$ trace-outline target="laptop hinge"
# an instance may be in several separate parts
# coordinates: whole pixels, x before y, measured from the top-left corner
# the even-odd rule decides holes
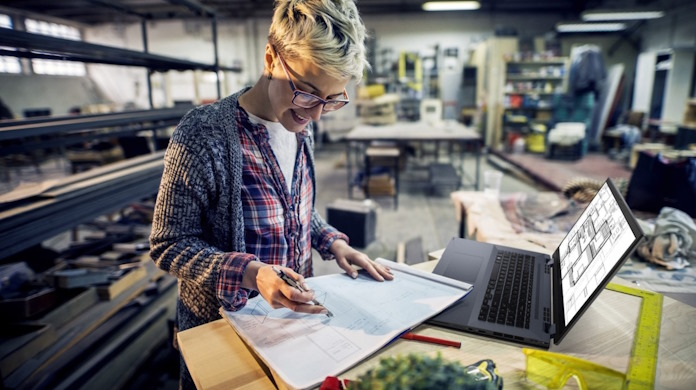
[[[551,301],[550,310],[550,316],[551,322],[545,322],[544,326],[546,331],[552,339],[555,335],[556,331],[556,327],[554,323],[555,315],[554,308],[555,310],[554,300],[555,296],[554,295],[555,288],[553,275],[554,275],[553,269],[554,261],[554,257],[550,256],[546,264],[549,271],[549,277],[551,289],[551,296],[550,303]]]
[[[554,261],[553,257],[551,256],[549,256],[546,263],[546,266],[553,267]]]

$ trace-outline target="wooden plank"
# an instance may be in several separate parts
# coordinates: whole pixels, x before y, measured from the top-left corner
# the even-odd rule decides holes
[[[39,352],[51,344],[56,340],[56,335],[55,328],[49,325],[39,324],[0,324],[0,374],[3,379]]]
[[[203,327],[198,327],[179,332],[177,336],[179,345],[186,345],[190,348],[182,349],[182,353],[193,375],[194,381],[198,389],[275,389],[275,387],[263,369],[242,341],[234,332],[231,327],[225,320],[221,319],[210,323]]]
[[[103,285],[97,286],[97,292],[101,300],[112,300],[124,292],[137,282],[145,278],[147,274],[145,267],[139,266],[141,267],[136,267],[127,272],[120,278],[107,285]]]
[[[24,364],[7,377],[3,378],[3,385],[9,388],[25,387],[28,382],[40,380],[40,376],[44,369],[60,361],[71,348],[87,337],[97,328],[144,291],[148,279],[142,278],[132,285],[124,292],[110,301],[99,302],[72,319],[58,330],[56,341]],[[149,275],[157,274],[154,263],[150,261],[151,265],[145,266]]]

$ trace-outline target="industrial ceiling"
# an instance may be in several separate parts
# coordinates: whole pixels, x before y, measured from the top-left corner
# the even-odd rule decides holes
[[[258,17],[271,17],[274,0],[59,0],[2,0],[0,6],[22,11],[51,16],[87,25],[118,22],[127,23],[139,22],[143,20],[157,20],[177,18],[197,18],[214,16],[219,19],[242,19]],[[473,12],[490,13],[535,13],[539,14],[550,13],[557,14],[565,19],[577,18],[583,10],[599,8],[631,6],[640,7],[652,6],[663,7],[693,1],[691,0],[480,0],[481,9]],[[362,15],[370,15],[423,12],[420,7],[425,0],[358,0],[358,6]]]

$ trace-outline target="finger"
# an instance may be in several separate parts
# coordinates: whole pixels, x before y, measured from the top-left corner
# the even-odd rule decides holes
[[[342,269],[350,276],[354,279],[358,277],[358,272],[354,269],[350,261],[344,258],[337,258],[336,261],[340,268]]]
[[[374,279],[381,282],[385,280],[385,278],[379,270],[378,272],[378,267],[382,267],[376,263],[370,260],[369,259],[363,267],[372,277]]]
[[[327,314],[327,309],[320,305],[316,305],[308,303],[304,303],[292,300],[284,296],[280,295],[272,307],[277,308],[285,307],[295,312],[301,313],[316,314]]]
[[[368,266],[364,267],[372,277],[376,280],[380,281],[389,280],[393,280],[394,276],[389,267],[371,260],[368,260]]]
[[[305,291],[301,291],[298,289],[290,286],[286,284],[280,286],[281,295],[288,300],[300,303],[306,303],[312,301],[314,298],[314,291],[310,289]]]
[[[379,264],[377,264],[377,269],[380,274],[381,275],[387,280],[393,280],[394,276],[389,267]]]
[[[298,285],[302,287],[302,289],[306,290],[310,290],[310,288],[306,283],[304,277],[300,274],[297,273],[293,270],[289,268],[284,268],[284,272],[297,282]]]
[[[294,311],[299,313],[318,314],[326,314],[328,311],[325,307],[321,305],[309,304],[298,304],[295,309]]]
[[[358,272],[352,266],[348,265],[344,267],[340,267],[344,269],[344,270],[351,278],[356,279],[358,276]]]

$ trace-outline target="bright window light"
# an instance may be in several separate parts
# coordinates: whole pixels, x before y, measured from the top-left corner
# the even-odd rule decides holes
[[[664,11],[587,11],[582,13],[582,19],[585,21],[611,21],[634,20],[656,19],[664,16]]]
[[[9,73],[18,74],[21,72],[21,68],[20,64],[19,59],[15,57],[5,56],[0,56],[0,73]]]
[[[450,11],[473,10],[478,10],[480,7],[480,3],[477,1],[430,1],[426,2],[422,5],[422,9],[426,11]]]
[[[627,26],[623,23],[560,23],[556,25],[556,30],[563,33],[574,32],[614,32],[624,30]]]
[[[0,14],[0,28],[6,28],[13,29],[12,20],[9,15],[4,14]]]
[[[25,25],[27,32],[67,39],[76,40],[82,40],[79,29],[71,26],[43,21],[34,20],[34,19],[27,18],[25,21]]]
[[[7,56],[0,56],[0,73],[12,73],[17,74],[21,72],[21,67],[19,58],[15,57]],[[12,29],[13,27],[12,20],[9,15],[4,14],[0,14],[0,28],[5,28]],[[15,50],[14,48],[4,47],[0,47],[5,50]]]
[[[32,59],[32,70],[36,74],[75,76],[82,76],[86,75],[86,68],[83,63],[70,61],[42,59]],[[79,41],[82,40],[80,30],[71,26],[27,18],[25,21],[25,27],[28,32],[60,38]]]

